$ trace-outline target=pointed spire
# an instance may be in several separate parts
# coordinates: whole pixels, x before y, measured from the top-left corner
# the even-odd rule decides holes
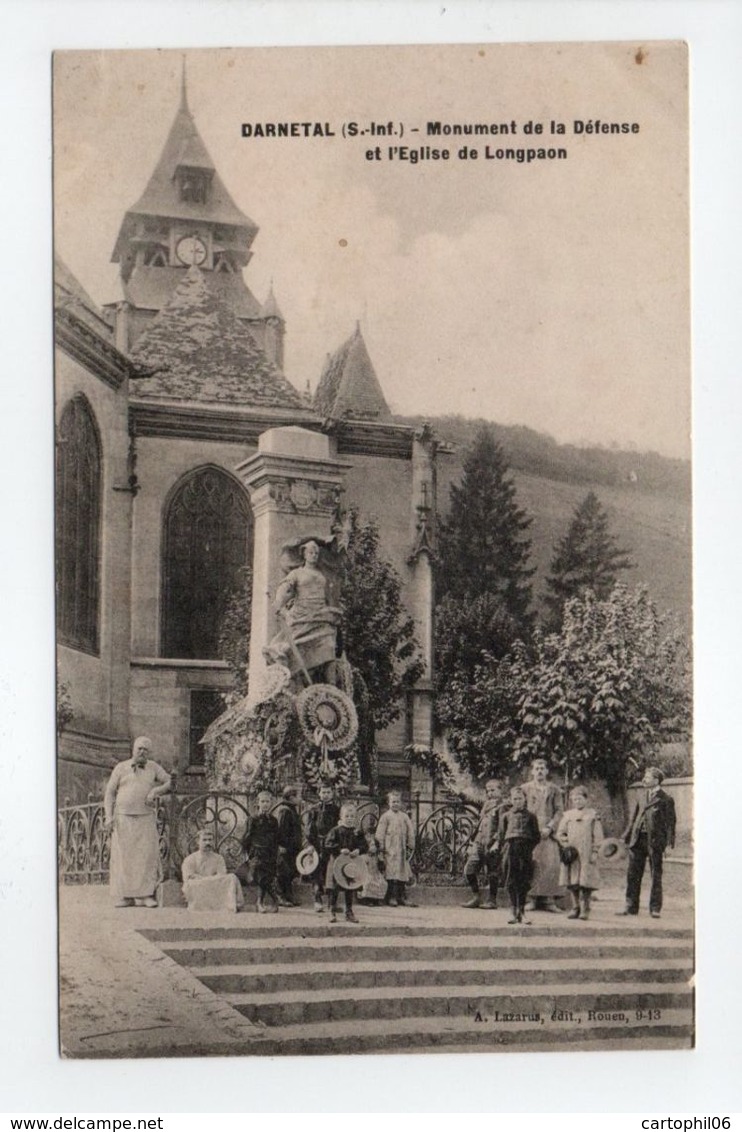
[[[325,363],[314,397],[314,407],[325,416],[338,418],[349,417],[372,419],[388,419],[390,413],[366,346],[358,320],[353,334]]]
[[[268,296],[260,311],[263,318],[274,318],[283,321],[285,321],[276,300],[273,287],[273,280],[271,280]]]
[[[113,262],[120,262],[127,249],[127,240],[141,216],[153,216],[192,219],[196,216],[206,222],[225,224],[245,230],[248,247],[257,232],[257,225],[237,207],[215,169],[214,164],[201,138],[188,105],[186,64],[184,56],[182,63],[180,103],[157,164],[142,195],[127,212],[113,252]],[[183,167],[200,170],[209,180],[208,199],[202,203],[183,200],[177,176],[178,170]]]
[[[180,109],[190,114],[187,95],[187,81],[186,60],[185,53],[182,56],[181,83],[181,88]]]

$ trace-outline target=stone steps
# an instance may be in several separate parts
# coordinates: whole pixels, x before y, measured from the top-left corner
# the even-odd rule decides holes
[[[689,928],[556,920],[527,927],[499,925],[484,913],[472,922],[465,915],[453,922],[337,924],[273,917],[268,925],[239,917],[239,926],[146,928],[142,933],[235,1011],[257,1025],[249,1053],[294,1055],[395,1050],[460,1052],[467,1050],[573,1048],[578,1049],[689,1048],[693,1040],[693,936]]]
[[[491,988],[480,985],[407,987],[402,995],[397,987],[352,987],[339,989],[295,990],[272,994],[229,994],[224,996],[229,1003],[252,1021],[260,1021],[269,1027],[289,1024],[347,1020],[351,1021],[426,1017],[503,1013],[544,1015],[557,1009],[572,1013],[585,1012],[589,1009],[604,1012],[622,1011],[630,1001],[631,1009],[683,1009],[691,1006],[691,993],[687,982],[629,982],[609,988],[599,981],[581,982]]]
[[[410,962],[420,960],[429,962],[468,959],[502,961],[522,955],[545,960],[564,959],[584,956],[585,940],[552,935],[512,937],[508,934],[441,932],[416,939],[391,933],[381,936],[352,931],[337,935],[332,931],[320,936],[291,935],[252,939],[248,936],[173,940],[160,942],[159,946],[176,961],[185,966],[196,967],[251,965],[296,964],[301,968],[308,963],[327,962],[355,963],[362,961]],[[593,936],[590,951],[592,961],[641,954],[646,958],[663,962],[665,958],[679,958],[690,954],[690,941],[679,939],[664,940],[659,937],[613,937],[607,939]]]
[[[552,982],[573,982],[585,968],[585,958],[560,959],[558,968],[545,968],[541,959],[519,959],[493,963],[492,959],[437,960],[433,963],[421,960],[405,961],[367,961],[359,959],[352,963],[336,963],[334,955],[332,961],[308,964],[298,969],[292,964],[244,964],[198,967],[195,973],[206,986],[221,995],[259,995],[280,994],[293,990],[321,991],[326,989],[440,986],[503,986],[528,984],[535,987]],[[600,966],[591,968],[591,979],[595,982],[626,982],[631,981],[676,982],[690,979],[694,970],[688,957],[664,958],[661,966],[632,958],[601,959]]]
[[[310,1026],[300,1024],[265,1029],[255,1052],[264,1055],[304,1055],[394,1052],[431,1052],[452,1053],[509,1050],[516,1052],[542,1051],[550,1048],[584,1050],[619,1049],[675,1049],[692,1047],[691,1027],[692,1021],[689,1011],[684,1009],[663,1010],[660,1019],[638,1023],[604,1023],[598,1020],[560,1023],[551,1021],[551,1011],[543,1022],[507,1022],[496,1019],[491,1015],[447,1017],[419,1017],[368,1021],[349,1029],[347,1022],[327,1022]]]
[[[657,926],[656,921],[628,918],[609,926],[568,920],[563,917],[549,917],[551,924],[508,925],[494,912],[473,912],[466,918],[476,922],[451,925],[437,925],[424,922],[412,922],[408,913],[403,921],[395,922],[390,910],[388,922],[353,925],[340,921],[335,926],[320,918],[286,923],[289,914],[283,917],[267,917],[269,924],[265,924],[264,917],[237,917],[240,926],[201,926],[192,924],[187,927],[139,928],[139,934],[156,943],[206,940],[210,943],[226,940],[239,940],[249,942],[259,939],[278,941],[292,939],[343,938],[409,937],[416,941],[430,937],[440,938],[453,935],[461,937],[480,936],[497,940],[564,939],[571,938],[576,942],[593,939],[609,941],[618,938],[623,942],[671,941],[683,940],[692,945],[693,932],[690,928]]]

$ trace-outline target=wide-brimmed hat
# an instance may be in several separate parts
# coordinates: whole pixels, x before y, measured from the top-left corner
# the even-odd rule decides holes
[[[622,859],[626,854],[626,846],[624,842],[617,838],[610,837],[603,840],[598,851],[602,857],[607,860],[615,858]]]
[[[337,856],[333,866],[333,878],[339,886],[347,890],[356,890],[363,886],[367,872],[366,861],[359,858],[352,858],[347,855]]]
[[[295,863],[297,870],[301,876],[309,876],[316,870],[319,864],[319,856],[316,849],[310,845],[303,848],[297,855]]]

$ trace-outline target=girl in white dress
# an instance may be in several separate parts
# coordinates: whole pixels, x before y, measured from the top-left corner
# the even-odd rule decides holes
[[[557,840],[562,848],[571,848],[576,854],[569,864],[562,861],[559,881],[570,890],[573,902],[573,909],[567,918],[588,920],[592,892],[600,886],[600,875],[598,865],[598,850],[604,838],[601,820],[595,810],[588,806],[588,791],[583,785],[572,788],[570,799],[572,808],[564,812],[557,830]]]

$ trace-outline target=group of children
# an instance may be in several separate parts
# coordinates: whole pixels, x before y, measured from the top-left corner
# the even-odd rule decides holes
[[[467,858],[464,875],[474,895],[463,906],[470,908],[496,908],[498,886],[501,881],[508,893],[512,909],[510,924],[531,923],[525,918],[527,911],[538,907],[537,901],[545,901],[547,910],[558,911],[553,898],[560,887],[570,890],[573,906],[568,918],[589,919],[591,893],[599,886],[598,855],[603,836],[600,817],[588,804],[588,794],[585,786],[577,785],[571,790],[571,808],[563,812],[558,790],[546,781],[548,769],[542,759],[533,763],[531,784],[513,787],[506,802],[501,781],[492,779],[485,786],[486,798]],[[478,875],[482,864],[486,867],[489,891],[487,900],[482,904],[479,890]]]
[[[347,857],[353,859],[363,854],[373,854],[384,869],[387,883],[385,903],[394,906],[407,904],[406,885],[411,878],[409,859],[414,848],[414,830],[408,815],[401,810],[401,794],[393,792],[388,796],[389,808],[381,817],[374,835],[366,835],[358,827],[357,804],[351,800],[335,803],[333,786],[322,784],[319,789],[319,802],[307,814],[305,842],[317,852],[317,865],[307,878],[312,882],[315,912],[324,913],[326,899],[331,923],[336,922],[339,896],[343,890],[345,918],[349,923],[359,923],[353,909],[355,889],[339,884],[334,867],[338,858]],[[280,850],[279,823],[272,813],[273,797],[265,790],[257,796],[257,814],[249,819],[242,844],[247,856],[246,865],[237,870],[237,874],[245,882],[250,876],[258,889],[257,908],[258,913],[277,912],[280,906],[289,906],[294,903],[285,890],[276,890],[276,871]]]
[[[588,804],[587,790],[579,784],[571,790],[571,808],[563,812],[559,790],[547,781],[548,769],[542,759],[534,761],[530,783],[512,788],[506,801],[502,783],[494,778],[485,785],[486,798],[468,853],[464,874],[473,894],[464,907],[496,908],[499,883],[506,888],[512,908],[510,924],[530,923],[525,914],[545,899],[547,910],[557,911],[553,895],[567,887],[574,903],[568,918],[589,919],[591,894],[599,886],[598,853],[604,836],[599,815]],[[385,872],[386,887],[385,903],[392,906],[409,906],[406,888],[412,877],[410,863],[415,843],[413,823],[402,808],[401,793],[393,792],[373,834],[365,834],[358,826],[357,804],[349,799],[337,805],[332,786],[324,784],[319,787],[319,801],[304,817],[304,844],[315,851],[315,866],[309,876],[313,889],[315,911],[325,912],[325,897],[331,922],[336,922],[340,891],[344,894],[345,920],[358,924],[354,911],[354,882],[348,882],[341,866],[341,885],[336,867],[337,859],[367,855]],[[258,889],[257,912],[264,913],[295,904],[286,883],[277,886],[277,874],[285,838],[273,809],[273,796],[265,790],[257,796],[257,813],[248,820],[242,843],[247,859],[231,880],[245,884],[251,879]],[[212,843],[188,859],[189,877],[184,876],[187,897],[190,889],[203,901],[206,887],[226,886],[225,867],[218,870],[221,880],[204,885],[197,878],[218,875],[211,865]],[[482,904],[477,877],[482,866],[487,870],[489,893]],[[241,891],[234,896],[236,907],[242,905]]]

